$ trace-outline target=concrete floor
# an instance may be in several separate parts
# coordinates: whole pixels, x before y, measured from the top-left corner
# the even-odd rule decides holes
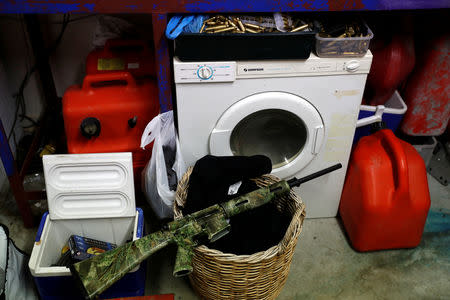
[[[335,218],[305,220],[303,231],[300,235],[291,266],[289,277],[279,299],[328,299],[332,298],[345,299],[450,299],[450,186],[444,187],[428,175],[432,204],[421,244],[416,249],[382,251],[367,253],[357,253],[350,246],[339,219]],[[148,260],[149,269],[146,294],[159,294],[174,293],[177,300],[198,299],[186,279],[173,278],[171,274],[175,255],[173,247],[156,254]],[[37,228],[24,229],[13,200],[9,194],[3,194],[0,199],[0,222],[8,226],[12,238],[20,248],[30,253]]]

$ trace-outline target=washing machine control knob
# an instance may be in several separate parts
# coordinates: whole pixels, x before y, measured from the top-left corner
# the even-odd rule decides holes
[[[360,66],[360,62],[356,60],[353,60],[346,62],[344,65],[345,70],[349,72],[353,72],[357,71]]]
[[[211,78],[213,73],[213,69],[207,66],[203,66],[198,69],[197,74],[200,79],[206,80]]]

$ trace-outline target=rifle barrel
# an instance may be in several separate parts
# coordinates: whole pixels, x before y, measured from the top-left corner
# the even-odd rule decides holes
[[[299,186],[303,183],[311,180],[331,172],[336,170],[342,168],[342,165],[343,164],[339,163],[334,165],[304,177],[298,179],[294,177],[295,178],[288,180],[288,183],[291,188],[294,187]]]

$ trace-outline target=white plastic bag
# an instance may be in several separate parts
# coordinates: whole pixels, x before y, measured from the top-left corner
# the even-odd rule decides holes
[[[132,24],[121,18],[104,15],[97,15],[97,24],[95,29],[92,43],[94,47],[104,47],[107,40],[112,39],[128,38],[132,37],[136,38],[139,37],[136,27]]]
[[[151,159],[143,171],[142,178],[142,187],[148,201],[154,211],[159,218],[173,218],[173,212],[172,207],[175,197],[175,190],[170,190],[163,148],[175,152],[175,158],[172,169],[175,173],[178,181],[186,171],[186,166],[179,150],[179,143],[176,135],[173,115],[173,111],[168,111],[157,116],[149,122],[145,129],[141,139],[141,147],[144,148],[154,140]]]
[[[0,223],[0,299],[11,300],[39,300],[38,295],[33,282],[28,266],[29,255],[25,253],[17,247],[9,237],[8,228],[4,225]]]

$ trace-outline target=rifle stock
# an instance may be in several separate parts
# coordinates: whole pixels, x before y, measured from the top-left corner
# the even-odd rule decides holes
[[[77,263],[73,264],[70,268],[72,274],[82,288],[85,299],[91,299],[104,291],[127,273],[132,270],[151,255],[175,241],[172,233],[168,231],[159,231],[139,239],[116,248],[105,253]]]

